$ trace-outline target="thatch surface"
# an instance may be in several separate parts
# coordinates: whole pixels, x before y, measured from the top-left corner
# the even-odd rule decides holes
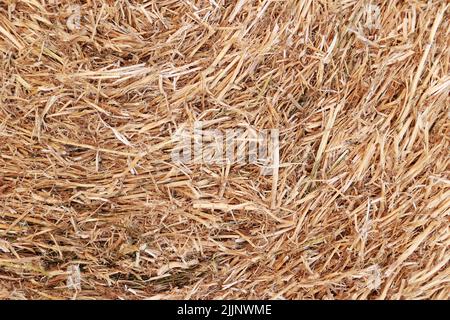
[[[0,1],[0,299],[106,298],[275,299],[402,299],[449,298],[449,245],[450,171],[449,167],[450,11],[447,0],[414,1],[392,0],[247,0],[81,1],[79,26],[72,1],[43,0]],[[257,165],[175,165],[171,160],[172,132],[197,120],[211,121],[219,129],[249,126],[280,129],[280,167],[277,175],[262,175]]]

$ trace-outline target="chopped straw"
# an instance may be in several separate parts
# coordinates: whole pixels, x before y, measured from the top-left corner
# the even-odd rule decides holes
[[[450,45],[450,6],[447,0],[412,1],[394,0],[251,0],[80,1],[24,0],[0,1],[0,299],[448,299],[450,295],[450,192],[449,140]],[[208,129],[279,129],[278,157],[266,175],[259,164],[172,162],[171,154],[175,146],[174,134],[201,120]]]

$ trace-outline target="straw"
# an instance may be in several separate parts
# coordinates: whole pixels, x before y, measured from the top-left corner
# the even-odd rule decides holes
[[[450,87],[449,6],[447,1],[355,0],[254,0],[75,1],[26,0],[0,2],[0,299],[448,299],[450,294],[449,237],[450,190],[449,123]],[[266,169],[263,163],[203,162],[174,163],[172,153],[177,147],[176,133],[191,129],[201,120],[207,130],[280,130],[275,161]]]

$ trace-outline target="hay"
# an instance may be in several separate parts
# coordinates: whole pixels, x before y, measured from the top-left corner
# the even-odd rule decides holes
[[[449,240],[449,91],[450,87],[449,10],[448,1],[354,0],[246,0],[88,1],[25,0],[0,2],[0,295],[2,299],[118,298],[129,299],[249,299],[448,299],[450,293]],[[279,164],[268,174],[262,174],[261,166],[252,164],[177,164],[171,161],[175,131],[192,126],[198,119],[219,130],[241,127],[279,130]]]

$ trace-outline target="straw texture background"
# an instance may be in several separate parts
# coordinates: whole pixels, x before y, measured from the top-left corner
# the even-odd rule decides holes
[[[449,165],[450,14],[448,1],[358,0],[168,0],[164,1],[101,0],[73,1],[41,0],[1,0],[0,5],[0,299],[171,299],[448,299],[450,294]],[[174,146],[173,133],[179,128],[191,126],[198,119],[219,130],[241,127],[276,128],[280,129],[280,167],[271,175],[262,175],[258,165],[173,164],[169,155]]]

